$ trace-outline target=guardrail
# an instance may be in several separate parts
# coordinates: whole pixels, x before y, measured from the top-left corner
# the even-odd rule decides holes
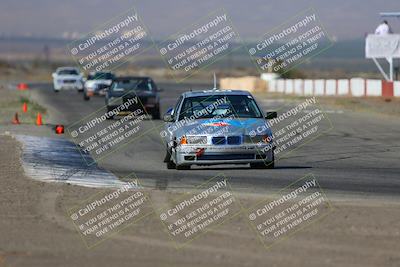
[[[400,81],[389,82],[389,81],[374,79],[353,78],[351,79],[279,79],[268,81],[268,92],[276,92],[304,96],[312,95],[323,96],[342,96],[365,97],[365,96],[400,97]]]

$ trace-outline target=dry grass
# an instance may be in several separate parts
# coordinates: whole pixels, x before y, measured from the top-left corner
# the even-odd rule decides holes
[[[29,97],[29,91],[24,91],[10,90],[3,88],[0,91],[0,124],[7,124],[11,123],[12,119],[17,111],[18,113],[20,122],[26,124],[33,124],[39,111],[42,115],[46,113],[46,109],[35,102],[31,101]],[[22,106],[24,102],[28,104],[28,111],[25,113],[22,112]]]

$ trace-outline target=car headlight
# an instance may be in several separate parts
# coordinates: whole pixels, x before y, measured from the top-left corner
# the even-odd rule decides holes
[[[183,135],[179,140],[179,144],[183,145],[192,144],[198,144],[196,145],[204,144],[202,145],[207,144],[207,136],[187,136]]]

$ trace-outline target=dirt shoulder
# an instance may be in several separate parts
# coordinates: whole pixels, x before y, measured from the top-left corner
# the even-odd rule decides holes
[[[0,183],[1,192],[0,211],[0,266],[182,266],[352,266],[397,266],[400,261],[399,250],[400,224],[399,204],[379,201],[333,201],[334,211],[322,220],[309,226],[266,251],[249,227],[244,217],[238,216],[209,232],[186,247],[176,250],[167,235],[157,216],[150,216],[134,225],[129,227],[92,249],[87,249],[66,214],[66,209],[100,191],[98,190],[64,184],[36,182],[25,176],[19,162],[20,152],[19,144],[11,137],[2,135],[0,139],[0,160],[1,164]],[[149,193],[157,200],[168,199],[174,193],[153,190]],[[240,196],[243,203],[257,201],[257,197]]]

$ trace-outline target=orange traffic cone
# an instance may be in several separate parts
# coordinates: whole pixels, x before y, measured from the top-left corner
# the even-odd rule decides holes
[[[18,112],[16,112],[12,121],[13,124],[20,124],[18,116]]]
[[[27,104],[28,103],[24,102],[22,108],[23,112],[26,113],[28,109]]]
[[[37,115],[36,121],[36,125],[39,126],[43,125],[42,124],[42,117],[40,111]]]

